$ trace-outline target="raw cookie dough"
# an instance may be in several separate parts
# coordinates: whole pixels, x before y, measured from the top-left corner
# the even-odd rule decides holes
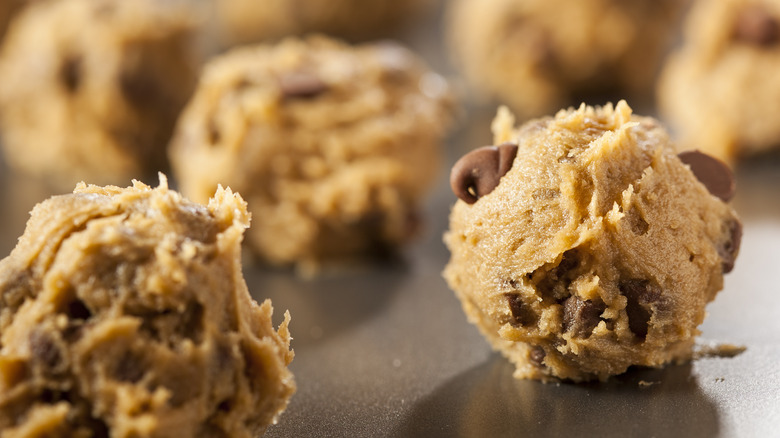
[[[683,45],[668,58],[660,79],[658,89],[659,111],[678,135],[682,147],[702,150],[732,163],[740,157],[780,147],[780,125],[777,121],[780,107],[780,0],[715,0],[696,2],[686,22]]]
[[[723,286],[723,273],[732,270],[741,238],[741,225],[733,210],[720,198],[728,199],[735,193],[728,166],[700,153],[678,156],[664,129],[651,118],[634,116],[624,100],[617,104],[560,111],[554,118],[537,119],[514,129],[514,119],[506,109],[500,110],[493,127],[497,147],[473,151],[453,166],[452,183],[462,198],[453,208],[445,241],[452,254],[443,276],[459,298],[470,321],[476,324],[492,345],[516,365],[516,378],[590,380],[622,373],[631,365],[654,366],[688,358],[707,304]]]
[[[386,37],[392,30],[422,14],[429,8],[435,0],[261,0],[218,0],[213,3],[217,32],[224,45],[229,46],[279,38],[290,35],[299,35],[314,32],[319,32],[353,40],[363,40],[379,37]]]
[[[153,175],[166,167],[166,147],[178,115],[195,85],[197,70],[190,52],[190,39],[194,24],[187,8],[155,0],[63,0],[34,2],[18,15],[7,35],[0,59],[0,131],[7,161],[11,166],[53,181],[58,188],[73,187],[78,181],[86,179],[102,184],[123,182],[130,179]]]
[[[665,51],[674,39],[676,25],[688,0],[454,0],[449,3],[447,26],[451,51],[457,63],[477,93],[509,104],[521,119],[542,115],[595,96],[612,95],[628,96],[635,100],[650,101],[657,71]]]
[[[0,427],[4,438],[56,436],[81,437],[257,437],[283,410],[296,387],[287,366],[292,359],[287,313],[277,332],[271,325],[272,307],[268,299],[260,306],[251,298],[241,272],[241,240],[250,218],[241,196],[220,188],[206,207],[183,199],[163,178],[155,190],[139,182],[127,189],[79,185],[73,194],[53,197],[36,206],[16,249],[0,263]]]
[[[276,264],[297,264],[301,268],[314,268],[321,259],[359,254],[380,247],[390,247],[408,240],[416,229],[419,204],[433,183],[441,160],[440,142],[450,119],[451,101],[447,83],[407,49],[389,42],[351,46],[321,36],[304,39],[287,39],[277,45],[262,45],[237,49],[208,63],[196,93],[181,117],[171,148],[171,162],[184,195],[203,201],[219,182],[241,193],[250,205],[254,225],[247,236],[252,249],[266,261]]]

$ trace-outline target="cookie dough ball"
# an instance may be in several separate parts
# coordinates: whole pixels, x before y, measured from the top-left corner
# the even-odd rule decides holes
[[[214,4],[215,11],[214,15],[220,38],[226,46],[276,39],[289,35],[298,35],[315,32],[319,32],[353,40],[363,40],[387,36],[395,29],[419,16],[432,6],[435,0],[309,0],[302,2],[295,0],[217,0]]]
[[[741,225],[733,210],[723,201],[733,195],[733,180],[726,164],[698,152],[678,156],[665,131],[653,119],[635,116],[623,100],[617,106],[587,107],[560,112],[553,118],[534,120],[516,129],[508,110],[501,110],[493,125],[497,147],[473,150],[453,167],[453,186],[461,198],[452,209],[445,241],[452,254],[443,276],[459,298],[470,321],[476,324],[492,345],[517,366],[515,377],[537,379],[603,380],[634,365],[657,367],[674,360],[688,359],[706,307],[723,285],[723,273],[732,270],[741,237]]]
[[[686,148],[700,149],[732,163],[739,158],[780,146],[780,126],[777,122],[777,116],[780,112],[780,81],[777,73],[780,69],[780,0],[720,0],[696,2],[686,22],[683,45],[668,60],[663,70],[658,87],[659,111],[679,136],[681,145]]]
[[[521,118],[543,115],[590,97],[612,94],[650,101],[652,97],[652,88],[662,56],[674,37],[674,28],[688,0],[453,0],[449,5],[448,31],[451,50],[458,65],[477,93],[509,104]]]
[[[397,44],[385,43],[351,46],[319,36],[303,40],[289,39],[277,44],[236,49],[208,63],[195,95],[182,115],[171,148],[171,160],[183,193],[196,200],[204,200],[220,182],[243,194],[253,214],[253,227],[248,236],[249,243],[262,258],[274,264],[295,264],[312,267],[323,258],[353,255],[379,247],[393,246],[407,240],[416,229],[418,205],[434,181],[441,160],[440,143],[449,121],[451,102],[446,81],[426,68],[419,58]]]
[[[11,166],[51,180],[59,187],[73,187],[76,182],[86,179],[100,183],[120,183],[131,178],[152,175],[166,166],[166,147],[178,115],[195,85],[196,68],[189,50],[189,38],[194,23],[185,8],[153,0],[64,0],[35,2],[19,14],[7,35],[0,59],[0,124],[6,158]]]
[[[127,189],[79,185],[73,194],[54,197],[36,206],[16,249],[0,263],[0,428],[6,438],[37,436],[186,437],[255,437],[275,420],[296,387],[287,366],[293,358],[288,329],[289,313],[276,332],[272,326],[270,300],[258,305],[249,294],[241,272],[240,243],[250,217],[239,195],[220,189],[206,207],[183,199],[162,180],[156,190],[137,182]]]

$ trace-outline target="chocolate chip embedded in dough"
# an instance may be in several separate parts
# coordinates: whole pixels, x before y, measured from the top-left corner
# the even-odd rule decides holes
[[[60,79],[62,84],[69,93],[75,93],[80,86],[82,74],[82,58],[77,56],[70,56],[65,58],[60,67]]]
[[[780,26],[776,17],[764,7],[760,5],[753,5],[743,9],[737,16],[734,27],[734,38],[739,41],[760,46],[770,46],[776,44],[780,39]]]
[[[29,336],[29,345],[30,353],[34,361],[38,362],[46,368],[49,369],[55,368],[61,361],[61,355],[59,349],[56,344],[48,334],[42,330],[34,329]]]
[[[534,365],[538,367],[543,367],[544,363],[543,362],[546,356],[546,353],[542,347],[538,346],[533,346],[529,354],[529,361]]]
[[[306,99],[315,97],[328,90],[328,85],[317,75],[311,72],[305,71],[296,71],[284,74],[279,77],[279,83],[282,94],[284,98],[295,99]]]
[[[457,197],[469,204],[475,203],[479,198],[488,194],[497,186],[502,176],[506,174],[511,168],[518,149],[517,145],[512,143],[505,143],[498,146],[487,146],[476,149],[461,157],[453,166],[450,176],[450,186]]]
[[[600,315],[605,310],[605,306],[600,303],[596,303],[590,300],[584,300],[574,294],[564,301],[563,306],[563,332],[570,332],[577,337],[586,338],[590,336],[593,330],[601,320]]]
[[[678,156],[683,163],[688,165],[696,177],[708,190],[713,195],[726,202],[730,201],[733,197],[736,191],[736,186],[733,174],[729,167],[723,162],[716,158],[696,150],[681,152]]]
[[[536,323],[536,317],[532,310],[528,308],[519,295],[515,293],[505,293],[504,295],[507,300],[513,319],[512,323],[515,325],[524,326],[532,325]]]
[[[660,300],[661,296],[661,289],[657,286],[647,280],[631,279],[619,283],[619,288],[621,292],[627,299],[626,310],[630,330],[639,338],[643,340],[646,338],[648,331],[648,326],[652,313],[651,304]]]
[[[729,233],[729,239],[719,246],[718,247],[718,252],[723,261],[722,264],[722,269],[724,273],[732,272],[741,242],[742,234],[742,223],[737,219],[735,219],[728,223]]]

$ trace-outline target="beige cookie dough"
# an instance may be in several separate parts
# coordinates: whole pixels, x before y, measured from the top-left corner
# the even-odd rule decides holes
[[[248,235],[248,243],[262,259],[274,264],[295,264],[308,270],[324,259],[341,258],[403,243],[417,230],[419,205],[434,182],[441,160],[440,142],[449,123],[452,102],[445,79],[429,70],[417,56],[394,42],[351,46],[321,36],[237,49],[208,63],[196,92],[181,118],[171,147],[171,162],[183,193],[195,200],[204,200],[220,183],[241,193],[248,202],[253,215],[253,226]]]
[[[454,60],[479,96],[510,105],[521,119],[549,114],[559,108],[606,95],[629,97],[636,101],[650,101],[656,74],[665,51],[674,40],[676,26],[688,0],[453,0],[448,3],[447,35]]]
[[[352,40],[363,40],[388,36],[397,28],[412,21],[427,11],[436,0],[261,0],[218,0],[213,2],[215,27],[222,44],[227,46],[271,40],[286,36],[318,32]]]
[[[194,24],[188,8],[175,6],[176,2],[161,2],[154,0],[64,0],[33,2],[19,14],[6,37],[0,60],[0,132],[6,160],[12,167],[52,181],[59,188],[72,188],[78,181],[87,180],[102,184],[120,184],[133,178],[154,177],[155,172],[166,168],[166,147],[179,112],[194,87],[197,72],[190,48],[190,37]]]
[[[207,206],[192,203],[168,188],[164,177],[156,189],[137,182],[129,188],[78,185],[73,194],[53,197],[36,206],[15,250],[0,263],[0,429],[4,438],[29,437],[257,437],[284,409],[296,386],[287,366],[293,358],[288,328],[289,313],[276,331],[272,326],[270,300],[258,305],[250,296],[241,271],[241,239],[250,219],[243,199],[229,190],[218,190]]]
[[[481,149],[467,156],[477,157],[476,167],[463,166],[463,160],[455,168],[453,181],[469,184],[467,192],[477,195],[453,206],[445,241],[452,255],[443,275],[462,303],[469,320],[477,326],[493,346],[517,366],[515,377],[546,380],[557,378],[578,381],[609,378],[634,365],[657,367],[672,361],[688,359],[707,305],[723,286],[723,273],[732,269],[739,247],[741,225],[733,210],[707,189],[727,199],[733,194],[733,187],[721,194],[707,178],[699,179],[703,163],[678,154],[664,129],[654,119],[636,116],[623,100],[615,106],[591,107],[585,105],[516,127],[509,111],[502,108],[492,126],[498,148]],[[717,170],[729,172],[722,162]]]
[[[670,56],[664,67],[658,87],[659,112],[673,129],[683,147],[703,150],[729,162],[773,148],[780,147],[780,125],[777,121],[780,106],[780,0],[711,0],[696,2],[685,24],[684,40],[680,48]]]

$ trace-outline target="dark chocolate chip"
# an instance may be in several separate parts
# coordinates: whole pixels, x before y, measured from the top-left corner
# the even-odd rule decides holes
[[[735,179],[731,170],[725,163],[716,158],[696,150],[681,152],[678,156],[683,163],[688,165],[696,177],[708,190],[713,195],[726,202],[732,199],[736,191]]]
[[[85,320],[89,318],[92,314],[92,313],[82,300],[77,299],[67,304],[66,315],[72,320]]]
[[[780,28],[777,17],[773,16],[771,12],[761,5],[753,5],[745,8],[737,15],[734,30],[734,38],[739,41],[759,46],[770,46],[776,44],[780,39]]]
[[[467,203],[472,204],[492,191],[498,184],[500,180],[511,168],[518,149],[517,145],[510,143],[505,143],[498,146],[487,146],[476,149],[461,157],[453,166],[450,176],[450,185],[456,196]]]
[[[35,329],[29,334],[29,347],[33,360],[41,364],[44,368],[49,369],[55,368],[61,362],[61,355],[57,346],[50,336],[50,335],[43,331]]]
[[[534,365],[538,367],[543,367],[544,363],[543,362],[546,356],[546,353],[542,347],[538,346],[533,346],[529,354],[529,361]]]
[[[293,99],[306,99],[316,97],[328,90],[328,85],[317,75],[311,72],[305,71],[295,71],[284,74],[279,77],[279,83],[282,94],[284,98]]]
[[[648,326],[652,313],[651,305],[661,299],[661,289],[647,280],[631,279],[619,283],[619,288],[621,292],[627,299],[626,310],[630,330],[639,338],[643,340],[647,337]]]
[[[60,79],[66,90],[70,93],[75,93],[79,88],[81,82],[82,72],[82,58],[77,56],[71,56],[65,58],[60,68]]]
[[[127,351],[121,357],[116,364],[113,375],[118,380],[124,382],[136,383],[142,379],[145,373],[145,366],[142,358],[133,352]]]
[[[729,234],[729,239],[720,246],[718,248],[718,252],[723,261],[722,264],[722,269],[725,274],[733,270],[736,258],[740,247],[742,235],[742,223],[737,219],[728,222]]]
[[[605,310],[605,306],[601,303],[596,303],[590,300],[583,300],[574,294],[563,302],[563,332],[571,332],[574,336],[585,338],[589,337],[594,329],[600,321],[600,315]]]
[[[513,319],[513,325],[525,326],[534,325],[536,321],[536,317],[533,311],[527,307],[518,294],[512,293],[505,293],[504,296],[506,297]]]
[[[120,88],[124,97],[133,105],[139,107],[147,107],[155,104],[163,99],[163,94],[157,81],[148,73],[137,71],[123,71],[120,75],[119,80]]]
[[[535,271],[531,275],[531,280],[535,282],[536,289],[543,297],[558,300],[566,298],[569,294],[567,291],[569,286],[577,274],[575,270],[580,264],[580,256],[576,248],[564,252],[558,265],[546,271],[542,269]]]

